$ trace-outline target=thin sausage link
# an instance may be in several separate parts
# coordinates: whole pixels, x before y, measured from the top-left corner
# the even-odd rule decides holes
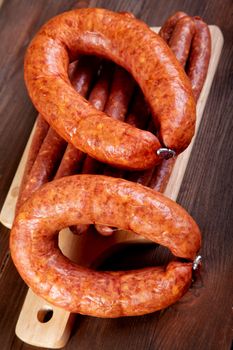
[[[208,70],[209,63],[211,52],[211,40],[209,28],[207,24],[199,17],[194,17],[196,32],[192,42],[190,56],[187,65],[186,71],[191,83],[192,88],[195,99],[198,100],[200,94],[206,78]]]
[[[149,184],[148,187],[149,187],[156,191],[163,193],[165,190],[171,174],[176,160],[175,158],[171,158],[167,160],[163,160],[162,163],[154,168],[154,171]]]
[[[174,27],[170,23],[170,29],[173,28],[169,32],[170,38],[168,41],[169,46],[182,66],[185,67],[190,51],[191,44],[193,37],[195,33],[195,24],[192,18],[188,16],[181,16],[182,12],[178,17],[181,17],[175,22],[176,15],[174,18],[173,24],[175,23]],[[154,168],[150,174],[149,181],[144,185],[148,185],[151,188],[155,190],[160,192],[164,192],[166,188],[168,182],[175,163],[175,157],[168,160],[164,159],[159,165]],[[167,31],[168,34],[168,28]]]
[[[169,46],[182,66],[185,67],[189,54],[192,40],[195,33],[195,24],[192,18],[188,16],[185,16],[178,20],[178,21],[174,29],[170,39],[169,42]]]
[[[135,86],[135,83],[131,76],[122,68],[116,65],[115,69],[111,89],[107,103],[104,112],[114,119],[124,121],[126,117],[130,102],[131,101]],[[104,168],[103,174],[109,176],[118,177],[122,177],[124,173],[124,169],[119,169],[109,166],[111,165],[106,165]]]
[[[104,109],[105,113],[114,119],[123,121],[125,118],[132,95],[134,89],[135,83],[131,76],[122,68],[118,66],[115,66],[114,73],[112,81],[109,95]],[[94,174],[102,172],[106,175],[114,174],[115,177],[122,175],[122,170],[118,169],[114,169],[107,165],[103,168],[99,167],[100,163],[91,157],[87,156],[86,160],[87,164],[84,164],[83,171],[82,173],[87,174]],[[100,228],[101,232],[99,233],[106,235],[106,229],[104,228]],[[75,231],[80,234],[83,232],[80,227]],[[97,231],[100,229],[96,226]],[[106,228],[111,231],[111,229]]]
[[[29,151],[24,171],[19,190],[19,192],[16,205],[16,213],[22,203],[22,193],[28,181],[31,170],[38,154],[40,148],[46,136],[49,129],[49,125],[39,114],[36,121],[36,125],[35,130],[32,141]]]
[[[183,12],[179,11],[169,17],[166,21],[161,28],[159,32],[159,34],[168,44],[171,37],[173,31],[177,23],[182,17],[187,16],[187,14]]]
[[[130,102],[131,101],[135,86],[135,82],[132,78],[129,73],[122,68],[116,65],[111,88],[111,89],[107,103],[104,112],[114,119],[124,121],[126,117]],[[109,176],[118,177],[122,177],[124,173],[124,169],[119,169],[109,166],[111,165],[106,165],[104,168],[103,174]]]
[[[96,75],[99,68],[100,62],[96,57],[91,57],[85,56],[80,59],[77,69],[73,69],[70,76],[72,84],[76,91],[82,96],[86,97],[90,91],[91,85]],[[75,174],[79,172],[81,168],[85,155],[83,152],[73,146],[72,144],[68,143],[68,144],[62,159],[54,179],[62,178],[61,177]]]
[[[154,170],[153,166],[152,168],[146,170],[140,171],[129,172],[127,177],[126,178],[130,181],[131,181],[144,185],[144,186],[148,186],[153,174],[153,168]],[[147,128],[147,130],[154,134],[156,134],[156,131],[153,120],[151,119]],[[148,111],[148,108],[145,107],[145,111]],[[138,119],[140,119],[140,116],[138,116]]]
[[[26,183],[21,195],[21,205],[37,190],[44,184],[53,179],[54,173],[57,167],[60,162],[66,147],[66,141],[59,136],[52,128],[50,128],[42,144],[38,154],[29,175],[27,183]]]
[[[107,102],[107,101],[109,94],[109,90],[112,78],[113,65],[109,62],[105,62],[102,67],[101,73],[99,78],[92,90],[89,97],[89,102],[98,110],[103,111]],[[93,174],[100,171],[101,168],[102,170],[103,165],[95,159],[87,155],[86,155],[81,171],[81,173],[86,174]]]
[[[193,21],[195,24],[195,31],[189,51],[189,55],[188,62],[186,59],[186,70],[187,74],[190,79],[192,88],[196,101],[199,97],[207,74],[211,51],[211,39],[209,29],[207,24],[202,21],[199,17],[194,17]],[[155,190],[160,192],[164,192],[175,164],[175,158],[172,158],[168,160],[164,159],[161,164],[155,167],[154,173],[150,182],[149,187]],[[179,20],[173,34],[178,26],[178,29],[176,34],[177,43],[179,40],[180,27],[179,24],[181,21],[187,19],[184,17]]]

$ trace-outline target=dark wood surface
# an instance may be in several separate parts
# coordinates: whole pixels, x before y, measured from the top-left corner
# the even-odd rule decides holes
[[[82,7],[103,7],[118,11],[130,11],[153,27],[161,25],[170,14],[178,10],[186,11],[191,15],[198,15],[203,17],[207,23],[219,25],[223,33],[225,42],[219,65],[204,113],[203,119],[183,183],[178,200],[196,220],[203,232],[203,243],[201,253],[203,257],[204,265],[201,276],[193,287],[180,302],[164,311],[141,317],[124,318],[113,320],[107,320],[81,316],[77,317],[70,340],[65,349],[69,350],[104,349],[118,350],[157,349],[230,349],[231,341],[232,272],[233,262],[232,246],[233,240],[232,224],[233,196],[232,186],[233,180],[232,103],[233,99],[232,88],[232,60],[233,52],[231,43],[233,35],[232,26],[232,2],[228,0],[221,2],[217,0],[198,0],[194,1],[176,0],[163,1],[121,0],[102,1],[34,0],[5,0],[0,11],[0,112],[1,116],[0,131],[0,206],[2,206],[37,114],[28,98],[23,79],[23,58],[26,47],[38,28],[49,18],[72,7],[75,3]],[[1,225],[0,246],[0,344],[1,350],[18,349],[30,349],[34,348],[20,341],[15,335],[15,326],[27,289],[13,265],[9,253],[9,231]],[[105,268],[135,267],[155,264],[158,249],[150,246],[139,249],[132,248],[119,253],[105,263]]]

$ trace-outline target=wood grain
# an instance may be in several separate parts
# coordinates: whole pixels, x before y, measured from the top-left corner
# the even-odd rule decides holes
[[[65,349],[115,349],[230,349],[231,341],[232,263],[232,205],[233,143],[231,142],[232,124],[232,95],[230,70],[232,69],[232,3],[228,0],[224,2],[224,7],[218,0],[206,1],[197,0],[192,2],[181,0],[165,1],[138,0],[98,1],[79,1],[78,6],[95,6],[108,8],[118,11],[131,11],[152,26],[161,25],[169,14],[181,9],[192,15],[200,15],[209,23],[218,25],[223,32],[225,43],[220,63],[204,114],[200,129],[184,179],[178,200],[194,217],[201,227],[204,237],[202,252],[205,262],[198,288],[191,290],[181,303],[162,312],[140,317],[112,320],[104,320],[81,316],[77,318],[71,338]],[[5,0],[0,11],[0,37],[1,41],[0,82],[0,111],[1,115],[0,134],[0,201],[2,205],[31,130],[36,114],[28,97],[23,82],[23,57],[27,44],[41,24],[54,15],[71,7],[76,1],[16,0]],[[34,349],[20,342],[14,334],[16,321],[24,299],[26,288],[12,264],[8,251],[8,231],[1,226],[0,244],[1,248],[0,253],[1,272],[0,279],[0,339],[1,349]],[[146,247],[137,251],[133,248],[121,251],[105,263],[105,269],[135,267],[156,264],[161,256],[158,248]]]

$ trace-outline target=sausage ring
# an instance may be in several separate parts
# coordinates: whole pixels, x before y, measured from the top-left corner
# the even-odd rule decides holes
[[[101,161],[120,167],[131,169],[143,169],[151,167],[160,161],[167,148],[179,153],[183,151],[189,144],[194,133],[195,125],[195,102],[192,92],[190,82],[175,57],[165,42],[144,23],[130,16],[101,9],[79,9],[64,13],[53,18],[42,27],[31,43],[27,51],[25,59],[25,82],[31,98],[36,108],[57,132],[61,136],[80,150]],[[68,64],[78,58],[79,53],[94,54],[107,58],[122,66],[131,73],[141,88],[149,105],[158,131],[159,139],[152,133],[138,129],[119,121],[109,118],[105,113],[98,111],[74,90],[68,78]]]
[[[177,301],[186,291],[191,283],[192,269],[192,262],[171,262],[166,268],[160,267],[154,267],[131,271],[107,272],[98,272],[76,265],[63,256],[58,247],[57,232],[65,227],[77,224],[102,224],[119,227],[124,230],[130,230],[169,248],[176,256],[193,260],[200,247],[201,238],[199,229],[195,222],[183,208],[163,195],[141,185],[120,179],[103,176],[89,175],[75,175],[52,181],[45,185],[31,196],[29,200],[21,206],[11,231],[10,246],[13,260],[21,276],[34,292],[53,304],[73,312],[100,317],[116,317],[146,314],[164,308]]]

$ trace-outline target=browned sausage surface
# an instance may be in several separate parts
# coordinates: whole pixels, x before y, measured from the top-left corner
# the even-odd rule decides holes
[[[110,62],[103,62],[100,74],[91,91],[88,99],[91,104],[98,110],[102,110],[104,109],[109,96],[109,92],[112,76],[114,65]],[[87,155],[85,155],[84,161],[80,170],[80,173],[85,174],[96,174],[100,173],[103,169],[103,164],[99,162],[95,159]],[[88,223],[85,225],[78,224],[80,225],[71,226],[70,229],[74,234],[80,235],[87,231],[89,227]],[[72,148],[76,152],[81,152],[73,146],[74,145],[69,144],[69,148]]]
[[[22,198],[21,200],[22,193],[28,181],[30,174],[32,168],[37,156],[41,146],[47,134],[49,127],[49,126],[45,120],[39,114],[36,121],[35,133],[34,131],[34,133],[31,145],[29,151],[23,175],[21,182],[18,196],[16,206],[16,212],[22,203]]]
[[[152,168],[146,170],[136,171],[132,171],[128,173],[126,177],[127,179],[128,180],[139,183],[147,187],[151,179],[154,170],[153,166]],[[156,134],[155,126],[154,125],[153,120],[150,120],[147,130],[153,133],[154,134]],[[140,122],[141,116],[136,112],[135,116],[137,116],[135,123]],[[145,103],[144,104],[144,109],[145,107],[144,115],[144,117],[148,110],[148,109]],[[132,115],[131,117],[131,123],[132,121]],[[147,119],[146,117],[144,121]]]
[[[192,18],[188,16],[184,16],[186,17],[183,17],[178,21],[176,25],[169,41],[169,46],[182,66],[185,67],[186,62],[188,58],[190,50],[192,40],[195,33],[195,24]]]
[[[107,103],[104,112],[114,119],[124,121],[126,117],[129,106],[133,93],[135,87],[135,83],[129,73],[122,68],[116,65],[111,88],[111,89]],[[115,168],[110,166],[111,165],[106,165],[104,168],[103,174],[107,176],[119,177],[122,178],[124,174],[124,170]],[[114,229],[110,227],[103,225],[95,225],[96,230],[101,234],[106,236],[111,235]]]
[[[90,56],[90,57],[85,56],[80,58],[77,67],[73,67],[72,72],[69,74],[72,85],[79,94],[86,97],[90,90],[91,85],[93,80],[94,79],[99,68],[99,60],[95,57]],[[73,175],[79,171],[82,165],[82,162],[85,156],[83,152],[76,148],[72,144],[68,144],[58,169],[55,177],[56,179],[65,176]],[[73,64],[69,65],[72,67]]]
[[[67,145],[64,139],[59,136],[56,131],[50,128],[41,146],[28,175],[27,180],[23,186],[16,210],[17,211],[19,207],[24,201],[28,199],[30,195],[38,189],[45,183],[52,180],[56,171],[55,178],[73,174],[78,169],[79,163],[83,160],[83,156],[82,152],[71,145]],[[82,95],[88,93],[93,76],[97,69],[99,60],[94,57],[83,57],[77,62],[69,66],[69,73],[71,81],[75,89]],[[63,154],[65,149],[66,149],[64,156]]]
[[[133,100],[130,111],[126,118],[127,123],[141,129],[145,129],[148,122],[149,116],[149,109],[145,101],[141,90],[137,89],[134,95]],[[123,178],[125,174],[125,171],[121,169],[118,169],[108,166],[104,170],[104,175],[116,177]],[[110,236],[113,232],[117,230],[117,228],[104,225],[95,225],[96,230],[103,236]],[[132,181],[136,178],[137,179],[141,175],[142,171],[138,172],[139,171],[133,171],[128,175],[127,179]],[[127,87],[126,83],[128,82],[130,87],[133,83],[128,79],[130,78],[127,73],[122,81],[122,85],[123,83],[125,87]],[[118,112],[123,113],[121,111],[125,109],[124,102],[121,106],[118,102],[118,108],[119,106]],[[147,174],[151,169],[142,172]],[[125,101],[125,99],[122,100]]]
[[[159,32],[159,34],[168,44],[172,34],[172,33],[177,23],[182,17],[187,16],[187,14],[183,12],[179,11],[169,17],[161,28]]]
[[[195,105],[189,81],[174,56],[161,38],[150,30],[147,25],[133,18],[101,9],[82,9],[64,13],[52,19],[42,27],[28,48],[25,60],[25,80],[31,98],[36,107],[61,136],[78,148],[99,160],[121,167],[136,169],[143,169],[148,168],[160,161],[156,153],[160,145],[158,139],[149,132],[139,130],[119,121],[112,120],[103,113],[95,109],[71,87],[67,74],[68,62],[75,59],[80,52],[100,55],[112,60],[121,65],[131,73],[142,89],[149,104],[159,132],[161,142],[178,153],[184,150],[189,144],[194,132],[195,124]]]
[[[191,43],[195,33],[196,29],[194,20],[197,21],[197,17],[193,19],[183,13],[179,12],[178,13],[169,18],[165,25],[161,29],[162,35],[165,33],[169,34],[169,38],[168,43],[174,53],[181,64],[185,67],[190,53]],[[175,158],[167,160],[164,159],[159,165],[157,165],[154,169],[152,168],[145,171],[132,172],[128,174],[127,179],[136,182],[140,183],[153,189],[160,192],[164,192],[165,190],[175,162]],[[197,53],[194,55],[191,53],[193,61],[193,70],[195,69],[195,65],[197,65],[195,73],[196,73],[195,79],[198,83],[198,90],[200,94],[204,81],[199,79],[206,76],[208,68],[210,49],[210,38],[204,34],[208,31],[202,23],[201,27],[203,32],[202,35],[202,39],[206,43],[205,52],[199,56],[203,58],[201,62],[198,59],[199,55],[196,54],[202,52],[204,45],[200,45],[196,39],[192,44],[193,50]],[[146,104],[138,103],[136,102],[141,100],[137,98],[134,103],[136,107],[135,111],[136,112],[128,116],[129,123],[132,118],[132,125],[136,125],[140,120],[143,124],[144,117],[140,118],[140,114],[143,116],[146,110]],[[116,229],[105,226],[96,225],[97,231],[104,235],[111,235]],[[118,173],[114,176],[114,168],[111,172],[104,174],[122,178],[123,174],[118,177]],[[145,128],[145,124],[137,127]],[[139,107],[143,105],[143,109]],[[165,27],[165,31],[162,30]],[[197,95],[194,89],[195,94]]]
[[[183,13],[178,12],[167,20],[165,24],[160,31],[160,35],[165,36],[172,50],[181,64],[185,65],[186,72],[190,79],[194,95],[197,101],[198,99],[204,84],[208,69],[211,51],[211,39],[208,25],[202,21],[199,17],[192,18],[181,14]],[[175,158],[167,160],[164,160],[156,167],[149,186],[150,187],[157,191],[164,192],[165,190],[175,162]],[[195,28],[192,27],[194,23]]]
[[[38,154],[28,177],[27,182],[24,187],[21,194],[20,201],[20,205],[24,203],[29,197],[45,183],[52,180],[55,172],[61,160],[65,150],[66,146],[66,141],[59,136],[52,128],[50,128],[42,144]]]
[[[154,267],[134,271],[114,272],[96,272],[76,265],[63,256],[58,247],[57,238],[57,232],[63,228],[78,223],[86,224],[91,223],[108,224],[126,230],[131,230],[155,242],[166,245],[176,256],[193,259],[200,247],[200,232],[195,222],[183,208],[163,195],[143,186],[120,179],[91,175],[75,175],[56,180],[43,186],[40,190],[33,194],[27,202],[20,207],[20,211],[16,218],[11,232],[10,245],[13,260],[20,274],[33,291],[53,304],[73,312],[77,312],[100,317],[114,317],[145,314],[168,306],[180,298],[188,288],[191,282],[192,263],[171,262],[166,268]]]
[[[116,66],[113,78],[110,94],[104,110],[106,114],[115,119],[122,121],[124,121],[128,108],[129,103],[132,96],[135,84],[132,78],[125,70],[118,66]]]
[[[76,148],[72,145],[68,144],[62,158],[54,179],[58,179],[65,176],[69,176],[75,174],[79,172],[82,166],[85,155],[84,153]]]
[[[90,93],[88,101],[98,110],[103,111],[107,103],[109,96],[109,92],[113,73],[114,67],[110,62],[104,62],[102,68],[99,78],[95,84],[91,92]],[[82,174],[94,174],[99,172],[103,167],[103,165],[95,159],[87,155],[85,158],[81,171]]]
[[[149,183],[149,187],[155,190],[156,191],[163,193],[165,190],[167,185],[174,166],[176,159],[174,158],[172,158],[167,160],[165,159],[156,167],[155,168],[152,176]]]
[[[141,90],[137,89],[136,93],[135,93],[130,111],[126,118],[126,122],[131,125],[138,128],[142,129],[146,129],[147,126],[149,122],[150,112],[150,110],[145,100],[145,98]]]
[[[191,82],[192,90],[197,101],[200,94],[205,81],[206,76],[208,71],[208,67],[211,53],[211,41],[210,32],[208,26],[202,19],[198,17],[194,17],[195,26],[196,28],[196,32],[193,39],[191,47],[191,52],[187,66],[187,74]]]

